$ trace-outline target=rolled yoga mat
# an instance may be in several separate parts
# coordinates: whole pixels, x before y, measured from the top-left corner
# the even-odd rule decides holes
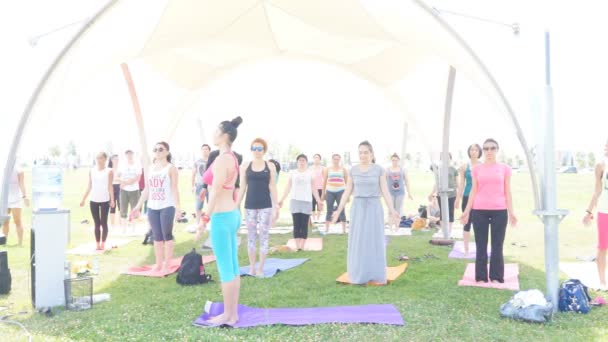
[[[273,325],[278,324],[296,326],[333,323],[354,324],[379,324],[403,326],[405,323],[400,313],[395,306],[388,304],[376,305],[342,306],[334,307],[300,308],[255,308],[242,305],[238,305],[238,312],[239,320],[232,328],[245,328],[263,325]],[[199,327],[217,327],[217,325],[209,324],[208,319],[223,313],[223,304],[207,302],[204,313],[192,323]]]

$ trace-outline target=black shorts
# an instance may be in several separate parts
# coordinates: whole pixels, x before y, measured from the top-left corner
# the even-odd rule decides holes
[[[452,223],[454,222],[454,218],[455,204],[456,197],[450,197],[448,198],[449,216],[449,222]],[[440,210],[441,213],[441,199],[442,198],[438,197],[438,201]],[[440,220],[442,216],[441,214],[440,218]]]
[[[312,207],[312,211],[319,211],[318,208],[318,204],[314,196],[312,196],[312,203],[313,201]],[[320,198],[322,194],[322,190],[320,189],[318,190],[319,198]]]

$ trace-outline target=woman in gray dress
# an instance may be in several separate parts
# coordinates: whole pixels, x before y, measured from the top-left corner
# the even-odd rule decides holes
[[[399,213],[395,211],[386,181],[386,171],[380,166],[375,164],[373,149],[369,142],[365,141],[358,145],[360,164],[351,169],[346,189],[339,206],[332,216],[332,222],[336,223],[352,192],[354,196],[350,217],[350,228],[348,242],[347,269],[350,282],[354,284],[365,284],[371,281],[378,283],[386,283],[386,259],[384,227],[384,214],[380,198],[383,197],[390,212],[390,222],[397,222],[399,218]]]

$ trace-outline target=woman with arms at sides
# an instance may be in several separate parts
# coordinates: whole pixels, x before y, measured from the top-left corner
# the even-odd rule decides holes
[[[504,265],[503,248],[507,225],[509,221],[513,227],[517,224],[517,219],[514,213],[510,186],[511,168],[507,165],[497,162],[496,157],[498,153],[499,146],[495,139],[488,139],[483,143],[484,162],[472,169],[473,186],[469,196],[469,201],[461,218],[461,223],[466,224],[471,217],[475,234],[476,246],[475,277],[477,282],[488,282],[487,248],[488,236],[491,230],[491,254],[489,272],[489,281],[496,283],[504,283]]]
[[[285,198],[292,192],[290,204],[290,208],[292,215],[294,228],[293,232],[296,243],[296,249],[299,251],[304,248],[308,234],[308,225],[312,211],[312,198],[315,198],[318,203],[321,210],[323,205],[314,183],[314,175],[307,167],[308,160],[306,155],[302,154],[297,156],[297,169],[290,171],[290,177],[280,201],[279,202],[279,207],[282,207]]]
[[[214,136],[214,144],[219,148],[219,155],[212,163],[205,173],[204,178],[205,183],[210,184],[210,188],[207,217],[202,220],[210,219],[211,229],[211,239],[219,273],[224,303],[224,313],[209,319],[210,323],[218,325],[234,325],[238,320],[238,314],[237,310],[240,291],[240,272],[238,262],[237,232],[241,223],[241,216],[235,196],[235,187],[239,172],[239,165],[237,157],[232,150],[232,145],[237,136],[237,129],[242,122],[241,116],[229,121],[221,122]]]
[[[399,213],[395,211],[386,181],[386,170],[375,163],[373,147],[367,140],[359,144],[359,154],[360,164],[351,168],[345,192],[336,211],[333,213],[332,222],[335,223],[344,209],[350,195],[355,195],[351,209],[348,242],[347,269],[350,282],[354,284],[365,284],[371,281],[382,284],[386,284],[386,253],[384,229],[384,213],[380,198],[384,198],[386,204],[389,209],[390,217],[389,222],[394,223],[399,222]]]
[[[276,170],[274,164],[263,159],[268,147],[266,141],[260,138],[256,138],[252,143],[250,148],[252,152],[254,159],[242,167],[240,172],[241,185],[237,202],[240,209],[241,203],[245,197],[245,216],[248,232],[248,254],[250,262],[250,267],[249,274],[257,276],[263,276],[264,263],[268,252],[268,248],[269,232],[274,218],[278,213],[278,207],[276,181]],[[256,241],[258,238],[258,229],[259,231],[260,258],[257,272],[255,269],[256,257]]]

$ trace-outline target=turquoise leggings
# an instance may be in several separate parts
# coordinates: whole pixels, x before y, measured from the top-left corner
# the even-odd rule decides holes
[[[241,223],[241,215],[239,209],[227,212],[221,212],[212,214],[210,218],[211,226],[211,239],[214,253],[216,257],[216,261],[221,282],[230,282],[240,275],[238,260],[237,232]]]

